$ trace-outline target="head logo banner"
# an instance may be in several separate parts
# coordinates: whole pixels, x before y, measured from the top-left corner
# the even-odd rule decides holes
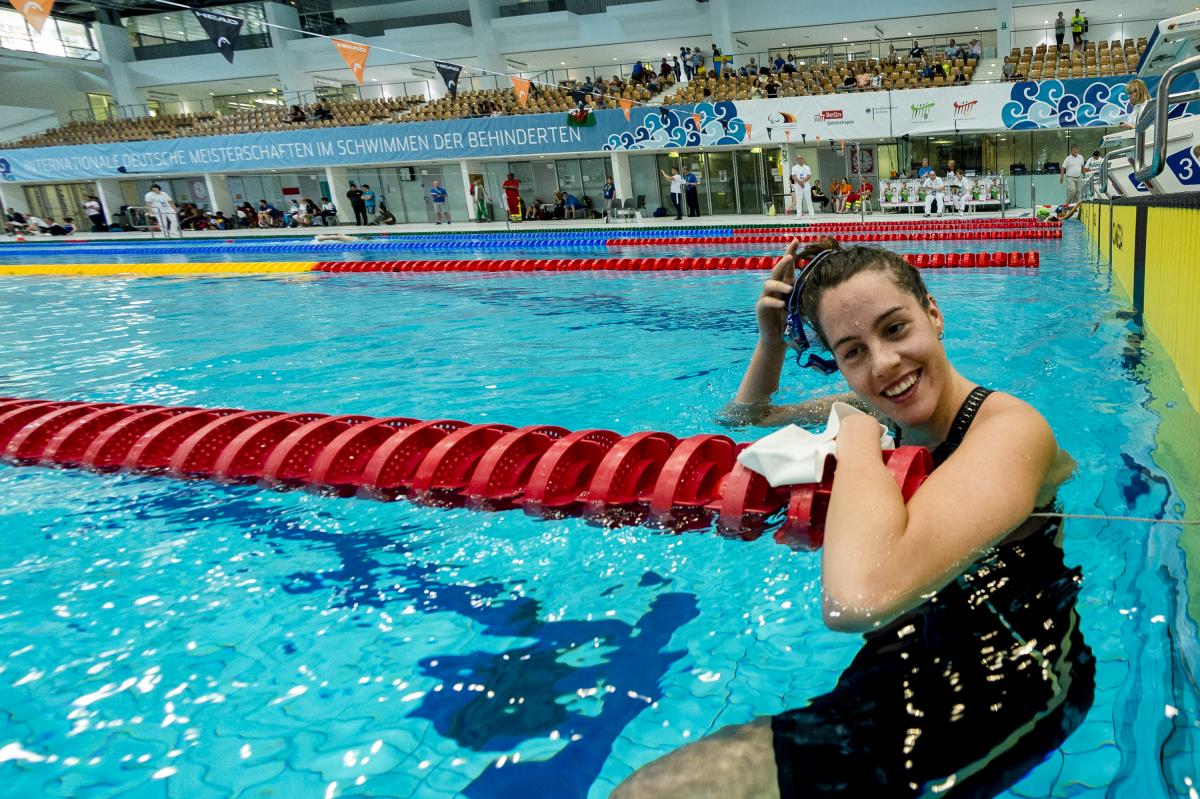
[[[358,83],[364,83],[364,75],[365,65],[371,46],[337,38],[331,38],[331,40],[350,69]]]
[[[458,82],[462,69],[461,65],[445,62],[435,61],[434,64],[444,81],[448,91],[452,99],[456,98],[458,87]]]
[[[54,0],[10,0],[11,4],[23,17],[26,23],[40,34],[47,18],[49,17],[54,4]]]
[[[633,106],[633,100],[631,99],[624,98],[619,101],[619,105],[627,122],[631,120],[631,110]]]
[[[513,84],[515,96],[521,108],[527,108],[531,83],[529,79],[522,78],[515,76],[510,76],[510,80]]]
[[[240,18],[213,11],[201,9],[192,9],[193,13],[201,26],[213,42],[217,50],[229,63],[233,63],[236,42],[244,21]]]

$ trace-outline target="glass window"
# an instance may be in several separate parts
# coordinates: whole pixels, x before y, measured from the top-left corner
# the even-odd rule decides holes
[[[126,17],[122,22],[130,32],[132,43],[135,47],[167,44],[172,42],[205,41],[210,39],[193,13],[183,10],[164,13]],[[265,14],[261,3],[247,3],[238,5],[213,7],[209,10],[241,18],[244,23],[239,35],[243,37],[251,35],[266,34],[270,32],[265,23]]]

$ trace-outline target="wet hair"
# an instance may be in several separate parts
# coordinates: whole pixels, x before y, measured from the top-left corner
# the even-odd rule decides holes
[[[913,296],[925,310],[930,307],[928,290],[919,272],[900,255],[879,247],[858,245],[845,248],[834,238],[824,237],[806,247],[798,253],[797,260],[806,262],[828,251],[809,275],[801,289],[800,304],[803,315],[828,349],[829,343],[818,315],[819,304],[826,292],[844,283],[859,273],[874,271],[886,274],[900,290]]]

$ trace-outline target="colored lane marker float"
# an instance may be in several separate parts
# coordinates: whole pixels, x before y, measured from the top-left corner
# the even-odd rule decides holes
[[[1024,239],[1055,239],[1063,237],[1061,229],[1050,229],[1019,228],[1015,229],[973,230],[956,230],[936,232],[839,233],[836,237],[838,241],[845,243],[857,243],[891,241],[1003,240]],[[725,237],[665,238],[615,238],[607,240],[607,247],[702,245],[714,245],[733,246],[763,244],[787,244],[794,240],[804,243],[814,242],[827,237],[829,233],[818,233],[805,229],[790,233],[774,233]]]
[[[463,421],[237,410],[0,398],[0,458],[16,465],[53,465],[298,488],[387,501],[404,498],[419,504],[495,511],[518,508],[543,519],[577,515],[606,526],[645,524],[677,530],[716,526],[722,532],[754,540],[771,527],[778,542],[807,548],[820,547],[836,463],[828,458],[820,482],[772,488],[763,477],[740,466],[735,457],[746,446],[722,435],[701,434],[680,439],[668,433],[649,431],[625,435],[599,428],[576,431],[549,425],[470,424]],[[902,446],[882,456],[907,502],[933,468],[928,449]]]
[[[726,270],[733,271],[769,270],[776,260],[776,256],[715,256],[696,257],[445,260],[278,262],[149,263],[141,264],[37,264],[0,266],[0,275],[18,276],[51,275],[163,276],[176,275],[328,272],[333,273],[400,272],[404,273],[465,272],[702,271]],[[1038,251],[1023,252],[903,254],[904,259],[917,268],[1034,268],[1041,265]]]

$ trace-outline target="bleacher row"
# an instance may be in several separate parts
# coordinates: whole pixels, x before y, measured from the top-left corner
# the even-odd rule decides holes
[[[1147,45],[1145,37],[1135,41],[1131,39],[1095,42],[1088,42],[1082,50],[1073,48],[1068,42],[1060,46],[1043,44],[1036,47],[1013,48],[1004,61],[1013,65],[1013,75],[1035,80],[1058,78],[1103,77],[1133,73]]]
[[[523,109],[511,89],[460,92],[456,98],[444,97],[430,102],[422,95],[364,100],[346,100],[305,106],[305,122],[295,122],[285,105],[269,106],[219,115],[207,112],[100,121],[74,121],[57,128],[24,137],[3,146],[21,148],[103,143],[286,130],[297,127],[338,127],[401,121],[430,121],[483,116],[567,112],[577,108],[572,86],[537,90]],[[895,64],[876,59],[834,64],[808,64],[791,73],[783,72],[765,76],[740,76],[734,73],[692,79],[668,99],[672,103],[693,103],[705,100],[744,100],[767,96],[766,81],[775,81],[779,97],[819,95],[847,90],[844,79],[864,73],[879,75],[879,86],[853,87],[854,92],[941,86],[952,83],[935,57],[918,60],[905,59]],[[1146,45],[1146,39],[1090,42],[1080,51],[1067,44],[1016,48],[1003,60],[1011,64],[1014,77],[1041,79],[1120,75],[1133,72]],[[605,98],[584,95],[584,103],[591,107],[616,107],[618,97],[645,103],[655,98],[644,86],[630,83],[617,90],[604,89]],[[969,84],[974,76],[975,62],[957,59],[949,66]],[[928,65],[939,68],[933,77],[922,77],[921,70]],[[325,118],[314,118],[319,106],[324,106]]]

